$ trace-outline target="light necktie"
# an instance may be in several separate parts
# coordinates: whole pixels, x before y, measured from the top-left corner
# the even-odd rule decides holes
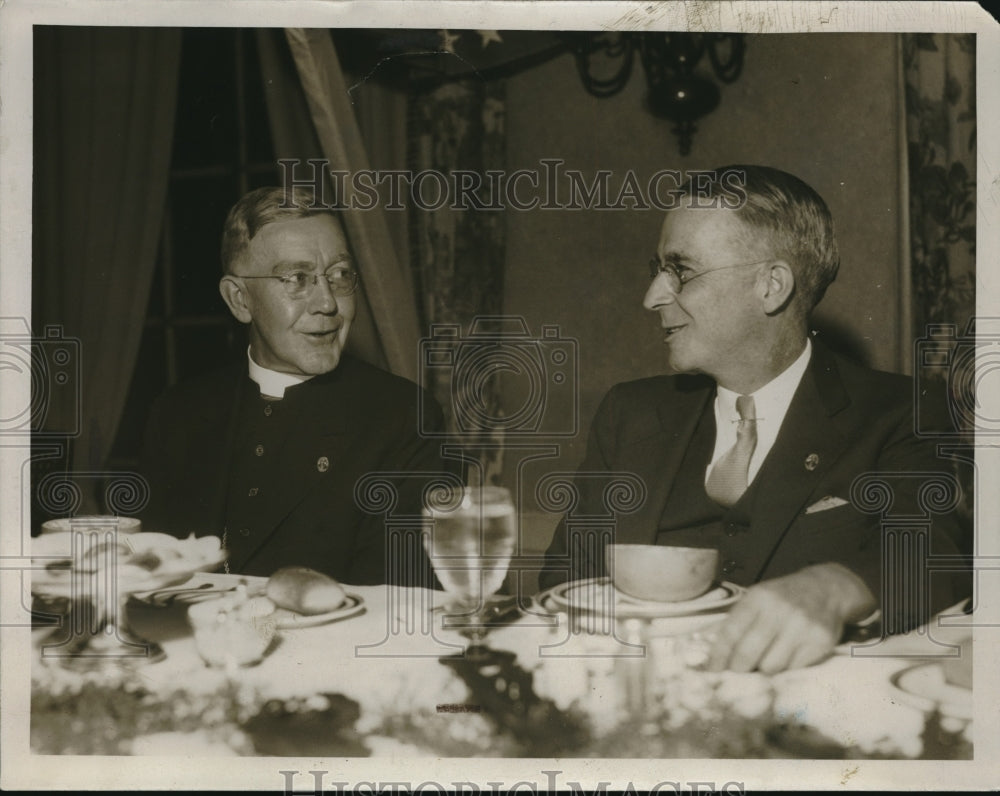
[[[713,467],[706,483],[706,491],[709,497],[718,504],[728,507],[735,504],[747,489],[749,464],[757,442],[756,415],[754,402],[752,396],[737,396],[736,407],[739,417],[736,443]]]

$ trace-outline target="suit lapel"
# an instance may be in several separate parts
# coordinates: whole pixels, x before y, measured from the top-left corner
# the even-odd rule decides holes
[[[617,540],[621,543],[655,544],[660,520],[671,488],[701,416],[710,400],[714,397],[714,385],[706,380],[692,379],[693,389],[682,389],[656,397],[656,407],[659,424],[658,432],[628,445],[623,450],[621,460],[642,479],[647,491],[646,501],[636,513],[621,516],[618,521]]]
[[[745,564],[747,572],[755,579],[764,568],[783,537],[825,475],[849,445],[849,439],[838,430],[832,418],[850,403],[832,356],[822,347],[815,345],[812,360],[792,400],[775,443],[759,471],[753,497],[752,544],[747,547]]]

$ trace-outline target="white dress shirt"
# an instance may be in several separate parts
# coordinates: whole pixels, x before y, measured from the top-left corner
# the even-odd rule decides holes
[[[282,399],[286,388],[309,380],[312,376],[284,373],[268,369],[256,363],[250,353],[250,349],[248,345],[247,353],[249,368],[249,377],[260,387],[261,395],[275,399]]]
[[[747,481],[752,482],[775,441],[794,394],[808,366],[811,355],[811,341],[807,338],[803,352],[786,370],[752,394],[757,418],[757,441],[749,466]],[[714,408],[717,432],[713,456],[705,474],[706,482],[712,466],[736,444],[739,415],[736,409],[736,399],[740,394],[718,385]]]

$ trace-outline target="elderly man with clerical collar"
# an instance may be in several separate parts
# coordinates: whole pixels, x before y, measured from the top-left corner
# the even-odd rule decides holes
[[[710,660],[711,667],[770,672],[812,664],[828,655],[850,625],[878,619],[880,608],[894,611],[889,624],[896,629],[926,619],[926,609],[951,606],[966,587],[959,576],[909,583],[920,594],[895,595],[891,607],[883,603],[884,590],[897,588],[884,571],[880,518],[851,504],[851,484],[863,474],[884,473],[894,490],[894,510],[924,515],[918,506],[918,479],[891,476],[947,472],[950,467],[936,456],[934,444],[914,437],[912,380],[871,370],[835,354],[809,334],[809,316],[838,272],[839,258],[830,212],[818,194],[798,178],[774,168],[735,165],[717,170],[713,184],[685,185],[685,201],[666,215],[643,306],[658,315],[674,374],[616,385],[606,396],[595,416],[581,473],[630,471],[642,477],[648,496],[639,511],[617,517],[615,542],[718,548],[722,579],[750,588],[719,625]],[[564,523],[556,529],[541,585],[604,574],[603,547],[569,533]],[[928,544],[931,554],[958,554],[955,516],[934,516]],[[603,514],[598,479],[580,477],[578,514]]]
[[[177,535],[218,533],[229,553],[227,571],[266,576],[285,565],[306,565],[348,583],[433,583],[419,539],[408,545],[387,544],[384,516],[365,513],[355,502],[355,483],[368,473],[432,473],[444,470],[436,444],[419,433],[442,426],[440,411],[429,396],[419,401],[417,386],[344,353],[355,311],[359,276],[338,217],[326,207],[314,207],[312,194],[303,189],[261,188],[248,193],[231,210],[223,231],[221,294],[232,314],[249,328],[247,361],[169,390],[155,405],[149,419],[141,466],[152,495],[143,516],[144,527]],[[419,479],[401,480],[397,513],[421,514]]]

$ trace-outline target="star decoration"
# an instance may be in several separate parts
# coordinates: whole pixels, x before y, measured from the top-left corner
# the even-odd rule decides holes
[[[502,39],[498,32],[494,30],[477,30],[476,32],[481,38],[481,46],[485,49],[491,42],[495,42],[499,44],[503,43]]]
[[[439,35],[441,39],[441,47],[443,50],[455,54],[454,46],[455,42],[460,38],[460,34],[451,34],[448,30],[439,30]]]

